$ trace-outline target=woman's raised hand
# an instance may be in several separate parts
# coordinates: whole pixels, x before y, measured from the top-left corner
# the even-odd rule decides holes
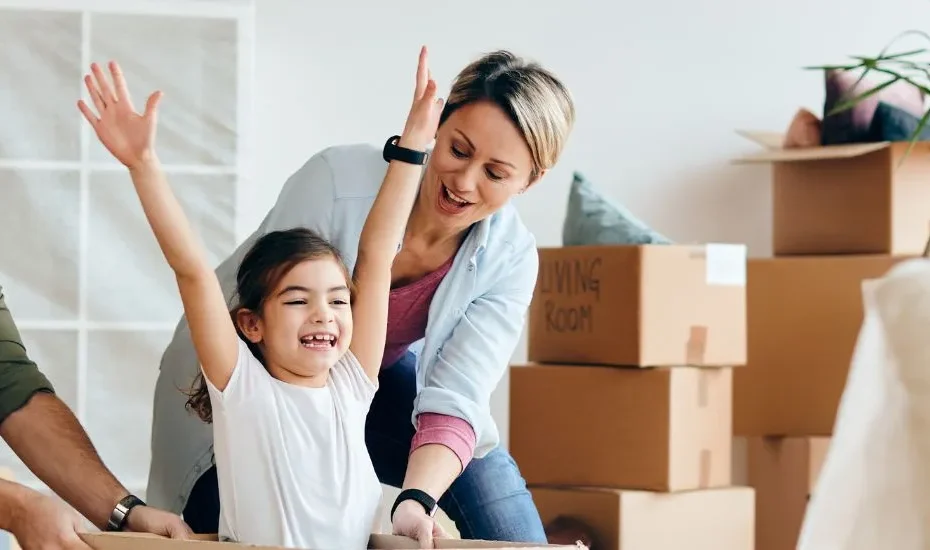
[[[428,56],[427,49],[424,45],[420,51],[413,102],[405,126],[404,131],[397,145],[417,150],[424,150],[435,136],[444,103],[442,99],[437,97],[437,86],[428,67]]]
[[[163,93],[156,91],[149,96],[143,114],[135,112],[120,66],[112,60],[108,66],[113,79],[111,85],[100,66],[95,63],[91,65],[92,75],[85,75],[84,81],[99,116],[82,100],[78,100],[78,107],[93,128],[98,138],[114,157],[130,169],[139,166],[156,158],[154,147],[157,117],[157,106]]]

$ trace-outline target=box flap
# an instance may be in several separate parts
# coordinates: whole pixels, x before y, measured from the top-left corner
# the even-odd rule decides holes
[[[580,548],[576,546],[552,545],[528,543],[457,539],[434,539],[434,548],[442,550],[460,550],[481,549],[490,550],[510,548],[520,548],[524,550],[535,550],[563,548]],[[419,549],[420,545],[416,540],[396,535],[378,534],[371,534],[369,548],[374,549],[392,550],[411,549]]]
[[[739,129],[735,131],[740,135],[762,146],[767,149],[781,149],[784,142],[784,133],[766,131],[746,130],[741,130]]]
[[[150,534],[119,532],[79,533],[80,538],[94,550],[229,550],[237,547],[250,550],[285,550],[279,547],[223,542],[218,541],[216,535],[196,535],[190,540],[178,540]],[[453,539],[435,539],[435,549],[454,550],[521,548],[527,550],[561,548],[585,548],[581,546],[547,545],[524,543]],[[405,537],[382,534],[371,534],[368,548],[380,550],[416,549],[420,547],[416,540]]]
[[[213,550],[229,548],[229,543],[219,542],[215,535],[195,535],[191,540],[178,540],[152,534],[128,532],[89,532],[78,534],[82,541],[95,550],[180,550],[183,546],[184,550],[194,549],[201,550]],[[252,550],[264,549],[259,546],[251,546]],[[273,547],[263,547],[267,550],[278,550]]]
[[[889,147],[892,142],[876,142],[874,143],[861,143],[805,148],[769,149],[734,159],[731,163],[738,164],[789,162],[834,159],[850,158],[863,155]]]

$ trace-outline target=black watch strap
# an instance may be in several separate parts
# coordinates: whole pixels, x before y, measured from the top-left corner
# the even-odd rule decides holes
[[[403,162],[416,165],[425,165],[428,156],[426,152],[422,151],[418,151],[396,145],[401,136],[395,135],[388,139],[383,150],[383,157],[385,161],[397,160]]]
[[[436,500],[426,492],[418,489],[406,489],[401,491],[393,504],[389,518],[393,522],[393,515],[400,503],[406,500],[412,500],[417,502],[422,505],[428,516],[433,517],[437,511],[438,507]]]
[[[114,508],[110,515],[106,528],[107,531],[123,531],[130,511],[137,506],[145,506],[144,502],[134,495],[130,494],[119,501]]]

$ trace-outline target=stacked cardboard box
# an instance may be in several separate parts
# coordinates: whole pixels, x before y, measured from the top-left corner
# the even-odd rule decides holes
[[[540,249],[539,279],[530,309],[528,363],[511,368],[510,397],[510,451],[523,472],[545,525],[560,518],[580,521],[591,530],[593,550],[644,550],[674,548],[726,550],[752,550],[754,534],[754,496],[752,488],[731,486],[732,371],[746,362],[746,251],[743,245],[710,245],[580,246]]]
[[[747,283],[748,327],[748,365],[734,375],[734,435],[748,438],[748,482],[757,492],[757,550],[794,550],[806,508],[825,456],[863,315],[861,287],[864,280],[880,277],[897,262],[923,252],[930,224],[930,143],[917,143],[906,158],[908,143],[871,143],[796,149],[780,149],[781,136],[743,133],[763,145],[763,150],[736,161],[740,163],[771,163],[773,192],[773,257],[749,259]]]

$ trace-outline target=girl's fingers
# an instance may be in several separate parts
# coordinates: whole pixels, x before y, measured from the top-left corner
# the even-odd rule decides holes
[[[98,88],[103,100],[106,104],[118,102],[118,100],[113,91],[111,86],[99,65],[96,63],[92,63],[91,68]]]
[[[161,91],[156,91],[151,94],[147,100],[144,115],[142,116],[148,117],[152,116],[156,113],[157,106],[163,94]]]
[[[114,82],[116,97],[118,101],[125,104],[130,109],[132,109],[131,101],[126,82],[120,67],[114,60],[109,63],[109,68]]]
[[[99,121],[97,117],[87,104],[82,100],[78,100],[77,104],[79,109],[82,113],[86,120],[90,123],[92,127],[96,127],[96,126]]]
[[[85,75],[84,81],[90,97],[94,104],[98,112],[102,115],[106,108],[106,105],[102,96],[95,83],[90,75]]]

